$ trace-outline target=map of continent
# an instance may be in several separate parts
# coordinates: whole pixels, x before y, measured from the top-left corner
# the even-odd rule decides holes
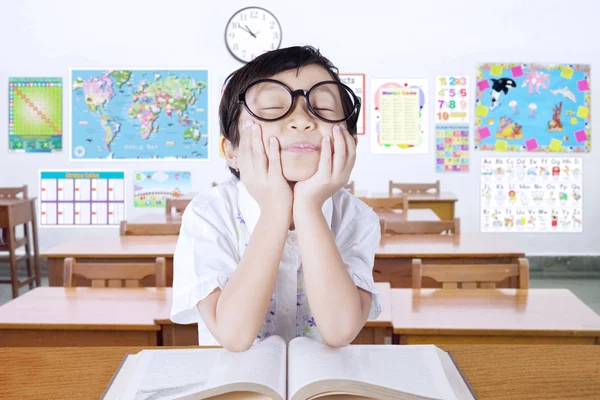
[[[208,70],[104,70],[86,69],[71,71],[71,156],[72,160],[109,159],[171,159],[208,160]]]

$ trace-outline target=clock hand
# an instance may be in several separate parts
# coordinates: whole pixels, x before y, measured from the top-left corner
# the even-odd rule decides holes
[[[256,37],[256,35],[250,31],[250,30],[247,25],[245,25],[246,31],[251,34],[255,39]]]

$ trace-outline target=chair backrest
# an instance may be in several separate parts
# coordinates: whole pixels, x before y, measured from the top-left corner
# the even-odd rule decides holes
[[[20,198],[17,196],[21,195],[23,200],[28,198],[28,189],[27,185],[24,185],[20,187],[8,187],[0,188],[0,199],[15,199]]]
[[[139,262],[133,263],[110,263],[106,264],[96,263],[79,263],[73,258],[66,258],[64,262],[64,287],[74,287],[74,276],[78,275],[91,281],[91,287],[141,287],[141,280],[149,276],[155,275],[155,287],[166,287],[166,260],[162,257],[158,257],[155,262],[151,262],[143,263]]]
[[[423,194],[434,194],[432,193],[439,194],[440,192],[440,181],[438,180],[434,183],[396,183],[390,180],[389,183],[389,196],[393,195],[394,190],[398,190],[402,193],[409,193],[416,194],[414,193]]]
[[[355,192],[355,185],[354,181],[351,181],[344,185],[344,188],[350,192],[352,194],[356,193]]]
[[[183,199],[179,198],[175,199],[171,199],[167,198],[166,203],[166,215],[168,216],[172,215],[173,211],[174,208],[175,210],[175,214],[182,214],[187,206],[191,201],[191,199]]]
[[[127,221],[121,221],[120,226],[120,236],[137,236],[160,235],[178,235],[179,233],[181,224],[170,223],[160,224],[146,224],[140,223],[132,224],[128,224]]]
[[[487,289],[494,289],[497,283],[509,278],[516,278],[517,281],[516,288],[521,289],[529,289],[529,265],[528,260],[524,258],[519,258],[517,264],[423,264],[421,259],[413,259],[412,264],[412,289],[420,289],[422,285],[422,277],[428,277],[442,284],[442,289],[458,289],[459,287],[463,289],[472,289],[476,288]]]
[[[453,220],[425,221],[395,220],[385,220],[382,229],[382,234],[433,234],[438,235],[442,234],[453,235],[460,235],[460,218],[456,218]]]

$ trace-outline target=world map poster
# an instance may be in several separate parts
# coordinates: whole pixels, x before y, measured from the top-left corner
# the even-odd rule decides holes
[[[170,160],[180,159],[195,160],[208,160],[208,70],[173,70],[125,69],[119,70],[79,69],[71,71],[71,160],[142,160],[147,159]]]

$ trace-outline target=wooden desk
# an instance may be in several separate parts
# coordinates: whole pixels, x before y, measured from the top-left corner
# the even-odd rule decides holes
[[[382,237],[380,246],[375,255],[374,280],[390,282],[393,288],[410,288],[412,284],[412,273],[411,264],[413,258],[421,258],[426,263],[442,264],[447,263],[481,264],[490,263],[512,263],[521,257],[525,257],[521,244],[507,236],[475,233],[464,233],[455,236],[435,235],[395,235]],[[441,285],[426,277],[423,281],[423,287],[441,287]],[[510,279],[501,283],[498,287],[515,287],[517,282]]]
[[[432,210],[424,209],[417,209],[413,210],[409,210],[405,216],[402,210],[384,211],[378,211],[377,213],[379,217],[388,220],[398,220],[419,221],[440,221],[440,219]]]
[[[154,262],[156,257],[165,257],[167,264],[167,286],[172,286],[173,276],[173,256],[178,236],[174,235],[167,235],[163,236],[120,236],[98,237],[82,237],[76,238],[50,249],[42,252],[41,256],[47,258],[49,282],[49,286],[63,286],[63,271],[64,259],[68,257],[74,257],[79,260],[85,260],[85,262],[110,263],[127,262]]]
[[[0,347],[33,346],[101,346],[146,345],[154,346],[160,343],[160,326],[155,323],[155,318],[171,305],[170,290],[153,288],[71,288],[39,287],[0,307]]]
[[[182,215],[149,214],[151,215],[146,215],[126,221],[127,230],[135,231],[139,231],[141,230],[149,232],[161,232],[165,231],[165,227],[172,227],[172,229],[167,229],[174,234],[178,234],[180,230],[182,221]],[[162,233],[166,235],[168,233]]]
[[[567,289],[532,289],[526,290],[504,289],[469,289],[445,290],[423,289],[419,290],[405,289],[392,289],[392,308],[395,342],[403,344],[600,344],[600,317]]]
[[[19,295],[19,288],[28,284],[31,289],[34,281],[37,287],[41,285],[37,228],[37,219],[35,206],[36,198],[33,197],[22,199],[16,199],[0,198],[0,251],[8,251],[8,257],[0,257],[0,261],[7,261],[11,269],[11,280],[0,280],[0,283],[11,283],[13,299]],[[20,281],[17,275],[18,263],[22,257],[26,260],[28,277],[25,281]],[[15,227],[24,225],[24,238],[14,238]],[[16,250],[21,247],[25,247],[25,255],[20,257],[16,255]],[[13,248],[12,247],[10,238],[12,238]]]
[[[540,400],[597,400],[600,396],[600,346],[547,346],[507,345],[503,346],[485,345],[474,346],[466,345],[445,345],[439,347],[451,352],[480,400],[512,400],[517,399]],[[0,375],[5,383],[0,386],[0,399],[35,399],[42,393],[47,400],[72,398],[75,392],[78,399],[99,399],[125,354],[137,353],[145,349],[157,349],[153,347],[118,347],[72,348],[10,348],[0,349]]]
[[[78,288],[42,287],[33,290],[15,300],[11,301],[0,307],[0,347],[45,346],[101,346],[146,345],[185,346],[198,345],[198,333],[197,324],[180,325],[169,321],[172,301],[172,288]],[[385,337],[392,337],[391,287],[386,283],[378,283],[377,287],[382,297],[384,310],[376,320],[368,321],[356,340],[356,343],[373,344],[384,344]]]
[[[376,320],[368,321],[352,344],[385,344],[385,338],[392,336],[391,288],[388,282],[381,283],[376,283],[376,287],[381,295],[384,309]],[[185,346],[198,345],[198,331],[197,324],[192,324],[182,325],[173,323],[170,319],[170,309],[163,311],[163,315],[154,321],[161,327],[162,337],[162,342],[164,346]]]
[[[430,209],[442,220],[453,220],[455,216],[455,204],[459,199],[451,192],[441,192],[438,194],[408,194],[409,209]],[[362,191],[364,192],[357,192],[355,196],[364,201],[370,199],[383,199],[390,198],[389,193],[371,193]]]

